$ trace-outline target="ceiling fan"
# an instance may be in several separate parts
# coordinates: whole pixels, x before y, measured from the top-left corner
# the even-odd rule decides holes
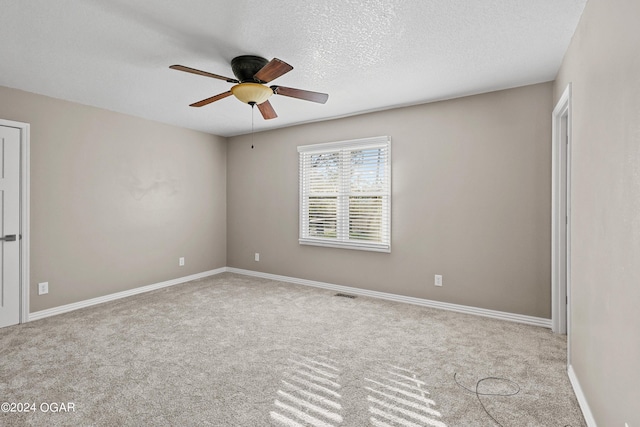
[[[239,100],[252,106],[257,106],[265,120],[276,118],[276,113],[268,99],[273,94],[291,97],[323,104],[328,100],[328,94],[275,85],[269,86],[264,85],[292,70],[292,66],[277,58],[268,61],[264,58],[252,55],[244,55],[233,58],[231,66],[235,79],[180,65],[171,65],[171,69],[182,71],[227,81],[235,84],[230,90],[191,104],[192,107],[201,107],[229,96],[233,95]]]

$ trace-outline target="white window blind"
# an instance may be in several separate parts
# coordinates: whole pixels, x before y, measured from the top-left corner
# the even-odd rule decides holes
[[[387,252],[390,252],[391,228],[391,141],[389,136],[313,145],[299,146],[300,214],[300,244],[305,244]]]

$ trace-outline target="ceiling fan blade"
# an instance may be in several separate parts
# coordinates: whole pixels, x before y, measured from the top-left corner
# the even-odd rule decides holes
[[[275,111],[272,106],[268,100],[267,100],[262,103],[257,105],[262,115],[265,120],[273,119],[278,117]]]
[[[328,94],[298,89],[280,86],[271,86],[271,88],[275,94],[296,98],[314,102],[324,104],[328,99]]]
[[[228,92],[221,93],[212,97],[190,104],[191,107],[201,107],[209,104],[232,95],[232,91],[226,91]]]
[[[215,74],[203,71],[188,67],[180,65],[173,65],[168,68],[176,70],[187,72],[208,77],[224,80],[230,83],[239,83],[239,81],[235,79]]]
[[[254,75],[254,79],[267,83],[279,77],[292,70],[294,68],[285,62],[277,58],[274,58],[263,67]]]

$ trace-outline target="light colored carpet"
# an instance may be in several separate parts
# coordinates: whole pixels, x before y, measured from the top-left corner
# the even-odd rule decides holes
[[[0,413],[0,425],[7,426],[340,426],[498,426],[482,408],[481,402],[501,426],[586,426],[566,374],[566,339],[542,328],[363,297],[352,299],[334,296],[335,292],[228,273],[37,321],[0,330],[0,402],[35,403],[35,413]],[[484,377],[500,377],[517,383],[487,379],[478,385],[479,393],[517,395],[507,396],[477,395],[457,385],[455,379],[472,391]],[[51,413],[52,403],[72,403],[75,411]]]

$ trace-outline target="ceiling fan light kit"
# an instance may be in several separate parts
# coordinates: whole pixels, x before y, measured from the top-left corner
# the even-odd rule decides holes
[[[239,100],[244,103],[250,104],[261,104],[267,100],[274,93],[272,89],[262,84],[256,83],[250,83],[245,83],[237,84],[231,88],[232,94]]]
[[[268,100],[273,94],[286,96],[323,104],[329,99],[327,94],[280,86],[266,86],[265,84],[292,70],[292,66],[277,58],[268,61],[264,58],[252,55],[244,55],[233,58],[231,66],[236,79],[231,78],[179,65],[173,65],[169,68],[181,71],[226,81],[230,83],[236,83],[230,90],[191,104],[192,107],[201,107],[232,95],[242,102],[253,106],[257,104],[262,115],[265,120],[276,118],[277,114]]]

